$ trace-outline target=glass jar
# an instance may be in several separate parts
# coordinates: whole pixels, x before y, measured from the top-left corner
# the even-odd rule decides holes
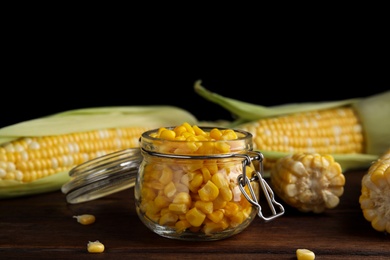
[[[273,191],[262,177],[263,167],[263,155],[259,152],[253,151],[251,134],[245,131],[211,127],[197,128],[201,133],[210,135],[222,132],[228,135],[233,133],[234,138],[215,138],[208,140],[202,140],[195,138],[188,138],[182,141],[156,137],[161,129],[156,129],[144,132],[140,138],[139,147],[126,149],[98,157],[74,167],[69,173],[70,180],[61,187],[68,203],[73,204],[85,202],[103,197],[122,190],[134,187],[135,205],[137,214],[142,222],[152,231],[164,237],[183,240],[202,241],[220,240],[239,233],[245,229],[258,216],[266,222],[284,214],[284,209],[281,204],[275,201]],[[270,209],[270,216],[264,216],[260,202],[260,197],[265,199]],[[172,130],[176,127],[167,127],[166,130]]]
[[[164,237],[175,239],[206,241],[223,239],[239,233],[249,226],[257,215],[267,221],[279,216],[285,212],[283,206],[274,200],[273,192],[261,176],[263,158],[261,153],[252,151],[252,136],[249,132],[234,130],[238,139],[218,140],[192,140],[188,141],[168,140],[154,137],[160,129],[155,129],[143,133],[140,139],[140,146],[143,159],[139,168],[134,189],[137,214],[143,223],[152,231]],[[262,213],[259,201],[261,188],[272,211],[272,217],[265,217]],[[203,131],[208,134],[216,127],[202,127]],[[276,211],[273,205],[277,205],[281,211]],[[229,129],[217,128],[222,131]]]

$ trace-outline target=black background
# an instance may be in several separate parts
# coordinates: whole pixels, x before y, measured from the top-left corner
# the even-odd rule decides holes
[[[194,92],[193,85],[196,80],[201,79],[204,87],[221,95],[266,106],[296,102],[338,100],[372,95],[390,89],[389,72],[389,54],[387,37],[368,32],[365,37],[350,32],[308,31],[298,32],[293,28],[284,28],[276,33],[279,37],[248,34],[240,29],[219,24],[213,26],[199,28],[195,26],[183,28],[154,24],[146,29],[132,25],[115,28],[111,25],[91,22],[74,27],[64,23],[48,26],[47,20],[40,23],[25,23],[6,37],[3,58],[0,127],[68,110],[89,107],[147,105],[174,105],[187,110],[201,120],[231,119],[231,115],[221,107],[206,100]],[[369,43],[360,40],[369,38]]]

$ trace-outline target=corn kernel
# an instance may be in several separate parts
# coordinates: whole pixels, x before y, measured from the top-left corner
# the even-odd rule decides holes
[[[192,134],[193,136],[195,133],[195,132],[191,125],[189,123],[185,122],[181,125],[184,126],[187,132]]]
[[[173,200],[173,203],[182,204],[184,204],[190,206],[191,204],[191,195],[190,197],[189,193],[185,192],[181,192],[176,194]]]
[[[207,235],[209,235],[213,233],[220,232],[227,228],[228,228],[229,224],[225,221],[220,221],[216,223],[212,221],[205,221],[205,224],[203,228],[203,232]]]
[[[193,226],[195,227],[199,227],[201,226],[203,222],[206,217],[206,214],[205,214],[196,208],[191,208],[186,214],[186,218],[189,223]]]
[[[211,201],[215,200],[218,196],[219,194],[219,190],[217,186],[211,181],[209,181],[200,189],[199,189],[198,193],[202,201]]]
[[[174,183],[172,182],[170,182],[170,183],[166,185],[164,189],[164,193],[168,198],[173,197],[176,192],[177,191]]]
[[[206,182],[211,179],[211,175],[210,170],[206,167],[202,167],[201,170],[203,177],[203,181]]]
[[[297,260],[313,260],[315,259],[315,255],[313,251],[306,249],[297,249],[296,252]]]
[[[218,223],[219,222],[223,219],[224,215],[224,212],[220,209],[218,210],[217,210],[207,215],[207,218],[214,222],[214,223]]]
[[[225,201],[231,201],[233,197],[233,194],[229,187],[223,187],[219,189],[220,193],[222,197]]]
[[[219,129],[215,128],[211,130],[209,134],[212,139],[216,140],[220,140],[222,135],[221,131]]]
[[[231,202],[227,202],[225,208],[224,206],[225,214],[225,215],[231,217],[229,216],[233,216],[236,215],[239,211],[239,206],[235,203]]]
[[[164,167],[164,168],[161,173],[161,175],[159,179],[159,181],[163,184],[167,184],[172,181],[173,177],[173,173],[172,169],[168,167]]]
[[[241,224],[242,224],[247,217],[244,212],[239,211],[234,214],[235,215],[230,215],[229,218],[230,222],[230,226],[235,227],[236,227]]]
[[[189,184],[189,188],[192,192],[196,193],[200,187],[203,183],[203,175],[201,173],[197,173],[190,182]]]
[[[98,241],[91,242],[90,240],[87,245],[87,249],[89,253],[100,253],[104,252],[105,248],[104,244],[103,244],[97,240]]]
[[[214,210],[221,209],[222,209],[226,206],[227,202],[228,201],[224,200],[222,196],[216,196],[218,197],[211,202],[213,202],[213,206]]]
[[[182,219],[178,221],[177,221],[175,225],[176,231],[176,232],[180,233],[184,231],[188,228],[192,226],[191,225],[186,219]]]
[[[88,214],[82,214],[84,215],[73,216],[73,218],[76,218],[78,222],[84,225],[88,225],[94,223],[96,218],[95,217],[94,215]]]
[[[166,225],[170,226],[175,225],[178,219],[178,215],[172,212],[168,212],[164,214],[163,214],[159,220],[159,225]]]
[[[226,178],[225,177],[222,173],[217,173],[212,176],[212,181],[218,188],[227,187],[228,187],[228,183]]]
[[[163,208],[168,207],[170,203],[170,201],[167,197],[162,195],[158,195],[154,200],[154,205],[155,207],[160,209]]]
[[[175,132],[171,130],[165,129],[166,130],[162,130],[160,134],[160,138],[168,140],[174,140],[176,136],[176,133]]]
[[[188,205],[187,205],[183,203],[171,203],[168,208],[169,208],[169,210],[175,213],[179,214],[183,214],[187,212],[188,210]]]
[[[200,200],[195,202],[195,207],[202,211],[203,213],[207,214],[211,214],[213,211],[213,204],[214,203],[210,202],[200,201]]]

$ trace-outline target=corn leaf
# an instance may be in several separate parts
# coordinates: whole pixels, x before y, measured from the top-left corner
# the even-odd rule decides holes
[[[390,148],[390,90],[361,100],[353,105],[357,113],[362,124],[364,129],[365,139],[365,152],[373,154],[380,155]]]
[[[201,80],[195,81],[194,89],[196,93],[208,100],[221,106],[230,112],[238,121],[233,124],[236,125],[248,121],[264,118],[284,115],[315,110],[326,109],[348,105],[355,103],[360,100],[359,98],[343,100],[339,101],[317,102],[294,103],[268,107],[241,101],[219,95],[208,90],[201,85]]]

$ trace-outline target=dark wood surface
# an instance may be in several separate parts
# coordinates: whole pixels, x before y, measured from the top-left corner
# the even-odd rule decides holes
[[[339,207],[318,215],[298,212],[290,207],[286,207],[286,213],[281,217],[266,223],[257,217],[248,228],[241,233],[224,240],[208,242],[194,242],[174,240],[161,237],[147,229],[140,221],[135,211],[133,189],[129,189],[106,197],[85,203],[72,205],[67,203],[64,195],[60,191],[28,197],[0,200],[0,259],[135,259],[296,259],[295,252],[297,248],[307,248],[315,252],[316,259],[390,259],[390,235],[375,231],[363,217],[358,200],[360,193],[360,181],[365,171],[345,172],[347,183]],[[100,240],[107,247],[103,254],[89,254],[86,248],[87,242]],[[79,224],[73,216],[86,213],[94,214],[97,220],[94,224],[86,226]]]

